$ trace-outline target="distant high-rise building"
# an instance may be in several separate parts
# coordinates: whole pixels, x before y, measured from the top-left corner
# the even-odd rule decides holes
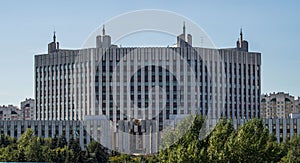
[[[262,95],[261,100],[261,117],[264,118],[288,118],[290,113],[300,113],[299,106],[300,108],[299,101],[300,101],[298,97],[297,101],[295,98],[294,100],[294,96],[290,95],[287,93],[281,92],[277,92],[279,93],[269,93],[271,94]]]
[[[25,100],[21,102],[21,109],[23,113],[23,120],[35,120],[35,100],[30,98],[28,99],[26,98]]]

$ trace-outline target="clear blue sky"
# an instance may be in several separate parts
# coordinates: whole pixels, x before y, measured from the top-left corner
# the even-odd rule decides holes
[[[35,54],[45,53],[47,49],[47,43],[52,40],[52,32],[55,26],[58,39],[63,48],[80,48],[83,42],[89,34],[106,21],[113,17],[126,12],[144,9],[157,9],[168,10],[182,15],[192,20],[202,27],[211,38],[217,47],[233,47],[238,37],[240,27],[243,27],[244,37],[249,43],[251,51],[258,51],[262,53],[262,93],[267,93],[281,91],[288,92],[295,96],[300,96],[300,77],[299,73],[300,67],[299,41],[300,35],[300,18],[299,1],[276,1],[266,0],[240,1],[236,0],[220,1],[215,0],[211,1],[148,1],[132,0],[118,1],[114,0],[110,1],[66,1],[62,2],[57,0],[43,1],[20,1],[12,0],[10,1],[2,1],[0,8],[0,18],[1,22],[0,29],[0,73],[1,77],[0,84],[0,104],[11,104],[18,105],[21,100],[29,97],[34,98],[34,81],[33,64]]]

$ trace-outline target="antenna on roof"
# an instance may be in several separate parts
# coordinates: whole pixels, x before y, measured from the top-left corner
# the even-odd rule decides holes
[[[185,21],[183,21],[183,34],[185,38],[186,29],[185,25]]]
[[[240,29],[240,38],[242,42],[243,40],[243,38],[242,27]]]
[[[53,42],[56,42],[56,33],[55,28],[54,26],[53,38]]]
[[[103,25],[102,34],[104,37],[105,33],[105,25]]]

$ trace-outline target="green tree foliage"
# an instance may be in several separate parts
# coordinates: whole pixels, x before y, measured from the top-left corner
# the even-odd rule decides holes
[[[230,157],[229,144],[230,136],[233,135],[234,131],[234,129],[233,125],[230,121],[223,118],[216,126],[214,130],[210,136],[209,139],[208,156],[209,160],[212,161],[229,162],[230,160],[229,155]]]
[[[230,161],[233,162],[269,162],[273,161],[277,157],[276,155],[279,149],[277,143],[269,133],[267,129],[263,125],[262,120],[252,119],[246,123],[241,127],[231,136],[230,141],[228,145],[230,156]]]
[[[194,123],[190,129],[180,140],[170,147],[160,152],[158,158],[160,162],[278,162],[282,157],[286,155],[284,152],[284,148],[278,144],[274,135],[269,133],[267,129],[265,129],[261,120],[255,119],[250,120],[237,130],[235,132],[232,122],[229,120],[223,119],[217,124],[215,128],[207,138],[203,140],[199,140],[197,137],[201,128],[202,120],[200,116],[196,116]],[[298,156],[295,151],[295,157]],[[284,147],[286,149],[291,147]]]
[[[112,163],[117,163],[130,162],[134,162],[133,157],[129,156],[131,155],[123,154],[117,154],[119,155],[114,155],[109,157],[109,162]]]
[[[53,139],[51,139],[51,141],[50,148],[53,149],[57,148],[58,146],[58,139],[55,135]]]
[[[94,162],[108,162],[109,157],[108,150],[106,147],[102,146],[99,142],[95,141],[91,141],[89,145],[87,146],[86,151],[86,156],[92,160]]]
[[[20,140],[16,141],[8,136],[1,135],[0,138],[0,161],[7,162],[69,162],[107,162],[109,155],[107,149],[102,146],[98,143],[94,142],[90,144],[87,148],[90,151],[82,150],[79,144],[79,140],[75,140],[71,138],[68,145],[65,137],[62,136],[58,138],[48,138],[46,139],[37,137],[31,129],[28,129],[25,133],[21,135]],[[93,160],[86,156],[90,156],[93,154]],[[89,152],[91,154],[85,154]]]
[[[112,163],[122,163],[126,162],[131,163],[142,163],[140,162],[149,163],[154,163],[159,162],[158,157],[157,159],[157,155],[147,155],[133,156],[125,154],[116,154],[118,155],[110,156],[109,158],[109,162]]]
[[[9,136],[2,134],[0,136],[0,147],[2,148],[7,146],[12,143],[12,140]]]
[[[64,146],[67,146],[68,144],[65,136],[63,135],[61,135],[57,141],[57,146],[55,147],[64,148]]]
[[[162,142],[160,146],[161,149],[164,149],[169,147],[175,143],[186,134],[191,127],[193,121],[195,117],[196,116],[187,116],[178,123],[175,128],[170,127],[165,129]]]
[[[204,150],[201,151],[201,149],[205,149],[206,151],[205,142],[207,140],[199,140],[199,134],[203,121],[202,117],[197,115],[197,116],[192,117],[192,124],[189,128],[186,124],[190,124],[184,120],[179,124],[175,130],[174,134],[172,134],[166,133],[167,137],[166,138],[165,136],[163,141],[167,141],[168,144],[171,136],[179,135],[182,133],[177,133],[188,128],[189,130],[176,142],[168,148],[167,148],[160,152],[158,156],[159,162],[199,162],[199,160],[204,160],[205,163],[206,158]],[[189,121],[191,120],[189,116],[186,120]],[[166,142],[163,142],[163,146],[164,144]]]
[[[23,149],[27,147],[30,143],[34,136],[34,134],[32,130],[33,129],[27,129],[27,131],[23,134],[22,135],[18,141],[17,144],[18,142],[18,147],[19,149]]]
[[[0,161],[5,162],[149,162],[160,162],[164,163],[175,162],[262,162],[300,162],[300,137],[295,136],[289,141],[278,144],[274,134],[270,134],[265,128],[261,120],[256,119],[252,119],[236,130],[234,130],[231,120],[222,119],[206,139],[199,139],[199,135],[203,120],[201,116],[193,116],[181,121],[186,124],[178,124],[175,129],[171,130],[164,135],[163,150],[156,155],[140,156],[133,156],[112,152],[110,156],[108,149],[104,147],[96,141],[92,141],[84,150],[80,148],[79,140],[71,138],[68,144],[64,136],[44,139],[35,136],[33,131],[29,129],[17,140],[4,135],[0,135]],[[186,121],[193,121],[192,125],[187,125]]]
[[[16,160],[18,157],[17,147],[14,145],[10,145],[4,148],[1,148],[0,153],[1,151],[0,160],[3,162],[13,162],[18,160]]]
[[[82,158],[83,153],[80,146],[78,138],[76,141],[73,137],[69,140],[69,142],[68,147],[69,151],[70,149],[73,155],[73,157],[70,157],[70,161],[73,162],[83,162]]]
[[[71,162],[70,159],[71,161],[70,157],[74,156],[73,155],[72,151],[67,148],[67,146],[66,146],[62,148],[56,148],[51,150],[51,155],[50,157],[52,162]]]
[[[39,162],[44,160],[43,153],[44,155],[40,141],[40,138],[36,137],[34,137],[30,139],[28,144],[25,146],[23,146],[26,161],[35,162]]]
[[[288,149],[285,151],[287,151],[286,155],[282,158],[280,162],[287,163],[296,163],[300,162],[300,137],[294,136],[291,140],[286,142],[286,144],[284,144],[284,149]]]

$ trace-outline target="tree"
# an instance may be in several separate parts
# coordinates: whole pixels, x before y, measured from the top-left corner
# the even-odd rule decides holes
[[[72,159],[69,161],[76,162],[80,162],[84,161],[82,159],[83,155],[82,157],[82,152],[79,142],[79,140],[77,139],[75,140],[72,136],[69,141],[68,148],[68,149],[72,151],[73,155],[74,156],[69,158]]]
[[[58,147],[58,139],[56,135],[55,134],[54,138],[51,139],[51,143],[50,148],[53,149],[54,149]]]
[[[278,151],[273,151],[269,149],[280,149],[278,148],[273,148],[276,141],[270,137],[268,130],[263,126],[262,120],[254,119],[252,119],[246,123],[236,131],[237,132],[230,137],[230,141],[228,145],[228,147],[230,155],[230,162],[268,162],[275,161],[271,159],[273,158],[274,159],[274,154],[278,153]],[[273,157],[268,156],[273,155]]]
[[[99,142],[95,141],[91,141],[89,145],[87,146],[86,151],[86,156],[92,160],[96,162],[108,162],[109,158],[109,156],[108,149],[100,144]]]
[[[34,136],[34,134],[32,130],[33,129],[28,128],[30,129],[27,129],[25,133],[23,133],[17,143],[18,145],[18,149],[23,149],[24,151],[24,148],[28,146],[31,140]]]
[[[192,121],[188,118],[182,121],[178,124],[176,129],[175,130],[175,136],[179,132],[184,128],[188,128],[188,130],[181,138],[168,148],[164,149],[165,150],[160,151],[158,156],[159,162],[199,162],[199,160],[205,160],[207,156],[201,155],[205,153],[203,151],[201,152],[202,147],[203,148],[207,148],[204,146],[206,140],[199,140],[199,135],[203,120],[201,116],[198,115],[193,117]],[[187,125],[186,120],[193,122],[190,127],[187,127]],[[168,136],[172,136],[172,134],[167,134]],[[171,140],[168,138],[167,136],[167,140]]]
[[[281,159],[285,154],[285,152],[280,144],[278,144],[276,137],[274,134],[274,133],[270,134],[269,134],[266,147],[265,146],[265,151],[266,155],[265,155],[264,159],[270,162],[272,161],[273,162],[279,162]]]
[[[26,161],[25,152],[24,154],[24,149],[19,149],[17,153],[17,157],[16,160],[20,162],[25,162]]]
[[[10,145],[4,148],[1,148],[0,153],[0,161],[7,162],[14,162],[18,161],[17,158],[18,153],[17,150],[17,146],[15,144],[11,144],[13,145]]]
[[[293,163],[300,162],[300,137],[295,136],[288,142],[287,143],[288,151],[286,156],[283,157],[280,162],[286,163],[284,162]]]
[[[232,122],[223,118],[216,126],[214,130],[211,134],[209,138],[208,157],[210,161],[215,162],[215,161],[220,162],[229,162],[230,160],[229,156],[230,154],[228,148],[228,144],[230,137],[234,132],[234,128]]]
[[[63,148],[68,145],[66,138],[64,135],[61,135],[58,140],[57,143],[57,147],[62,148]]]
[[[175,128],[165,135],[166,144],[164,149],[160,151],[158,155],[140,156],[135,157],[117,153],[109,155],[108,149],[104,147],[99,143],[95,141],[91,141],[84,152],[80,147],[79,141],[71,138],[68,144],[64,136],[62,136],[58,139],[52,138],[43,139],[35,136],[30,128],[23,134],[19,140],[13,139],[8,136],[0,135],[0,140],[1,144],[0,151],[0,161],[7,162],[21,162],[32,161],[36,162],[40,161],[47,162],[133,162],[139,162],[143,161],[148,162],[280,162],[300,162],[300,137],[295,136],[292,140],[284,142],[279,145],[274,134],[269,134],[268,130],[264,128],[262,121],[257,119],[252,119],[235,131],[230,120],[222,119],[212,132],[204,139],[200,139],[199,135],[203,121],[202,117],[197,115],[191,119],[186,119],[182,121],[183,124],[178,124]],[[187,125],[186,121],[193,121],[192,125]],[[173,136],[177,136],[178,140],[174,142]],[[187,132],[183,131],[184,128],[188,128]],[[177,135],[182,134],[182,136]]]
[[[27,161],[34,162],[47,161],[49,160],[44,160],[42,148],[41,147],[40,138],[36,137],[33,137],[29,142],[27,146],[25,146],[25,150],[24,152],[26,160]]]
[[[9,136],[2,134],[0,136],[0,146],[1,148],[6,147],[11,144],[11,138]]]
[[[65,147],[61,148],[56,148],[51,150],[51,161],[54,162],[71,162],[70,159],[72,156],[73,158],[73,152],[71,150],[70,151],[66,145]]]

